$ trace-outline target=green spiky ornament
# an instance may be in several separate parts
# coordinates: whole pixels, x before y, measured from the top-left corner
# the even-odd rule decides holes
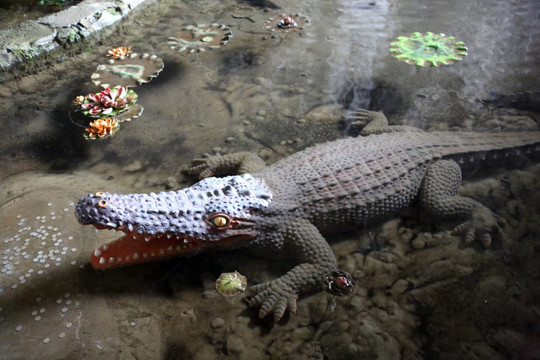
[[[467,54],[467,48],[463,41],[458,41],[452,36],[446,36],[444,33],[436,34],[429,32],[424,33],[416,32],[408,36],[400,36],[395,41],[390,44],[390,53],[399,60],[407,62],[408,64],[420,66],[431,66],[436,67],[442,65],[450,65],[463,59]]]

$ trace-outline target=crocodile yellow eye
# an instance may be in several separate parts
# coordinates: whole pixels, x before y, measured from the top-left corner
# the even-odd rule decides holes
[[[219,228],[221,228],[226,226],[229,224],[229,220],[227,217],[220,215],[219,215],[210,219],[210,222],[215,226]]]
[[[97,206],[102,208],[106,207],[107,203],[107,201],[103,199],[101,201],[100,199],[97,203]]]

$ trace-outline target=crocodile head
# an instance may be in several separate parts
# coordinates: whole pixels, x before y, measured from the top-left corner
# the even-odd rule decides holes
[[[191,187],[173,192],[122,195],[103,192],[91,194],[79,200],[75,214],[81,224],[92,225],[99,229],[110,229],[125,232],[124,236],[95,250],[91,257],[91,263],[96,268],[105,268],[152,260],[173,255],[182,255],[198,251],[206,247],[212,248],[238,246],[256,237],[260,230],[255,214],[270,205],[272,193],[264,181],[247,174],[246,175],[204,179]]]

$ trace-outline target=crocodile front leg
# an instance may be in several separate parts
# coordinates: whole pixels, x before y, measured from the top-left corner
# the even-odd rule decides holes
[[[200,179],[220,175],[239,175],[247,173],[255,173],[265,167],[264,161],[254,153],[246,152],[240,152],[236,153],[223,155],[210,155],[204,158],[192,159],[192,166],[186,169],[187,173],[194,175],[198,175]]]
[[[457,195],[461,182],[461,170],[459,166],[455,161],[449,160],[439,160],[429,167],[423,179],[420,191],[420,197],[421,205],[429,212],[434,215],[444,217],[451,217],[462,216],[467,218],[467,221],[455,228],[453,232],[465,234],[465,241],[467,244],[478,238],[485,247],[489,247],[492,241],[492,236],[494,235],[500,238],[504,238],[501,227],[505,225],[505,220],[495,214],[489,209],[480,203],[468,197]]]
[[[300,294],[321,288],[324,276],[337,268],[337,262],[334,254],[327,242],[314,225],[304,219],[297,219],[289,222],[282,231],[269,234],[264,240],[265,244],[255,245],[255,249],[258,253],[272,251],[271,247],[277,249],[288,257],[299,261],[300,263],[284,275],[272,281],[252,286],[251,290],[254,295],[250,301],[250,306],[260,306],[259,317],[262,318],[273,312],[275,322],[279,321],[287,310],[296,313],[296,302]]]

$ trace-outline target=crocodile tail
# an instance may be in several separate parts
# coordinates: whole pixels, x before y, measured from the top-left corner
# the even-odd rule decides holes
[[[508,163],[513,163],[517,160],[521,159],[538,157],[540,153],[540,132],[525,132],[471,133],[464,132],[456,133],[433,132],[433,136],[442,156],[446,158],[452,158],[461,164],[469,162],[487,161],[491,164]]]

